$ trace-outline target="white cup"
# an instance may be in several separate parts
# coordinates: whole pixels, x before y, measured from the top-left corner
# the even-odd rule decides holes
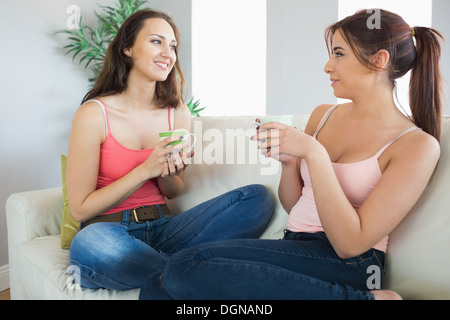
[[[293,116],[291,115],[285,115],[281,116],[265,116],[259,117],[259,118],[261,122],[260,123],[255,121],[249,124],[249,129],[255,128],[260,125],[265,123],[272,122],[278,122],[291,126],[293,125]]]
[[[281,116],[264,116],[260,117],[259,116],[260,122],[255,121],[249,124],[249,129],[255,128],[263,124],[271,122],[279,122],[289,126],[293,126],[293,116],[291,115],[285,115]],[[265,138],[264,140],[259,140],[259,144],[266,142]],[[266,139],[269,140],[271,139]]]
[[[287,115],[285,116],[267,116],[259,117],[260,121],[259,123],[255,121],[249,124],[249,129],[252,129],[257,127],[263,124],[271,122],[279,122],[289,126],[293,126],[293,116],[291,115]],[[260,141],[261,143],[265,141]]]

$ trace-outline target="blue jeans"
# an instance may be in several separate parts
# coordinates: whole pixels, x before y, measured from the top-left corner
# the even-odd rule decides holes
[[[176,216],[167,216],[154,220],[150,220],[140,224],[128,221],[128,217],[125,213],[122,223],[95,223],[87,226],[78,233],[73,240],[70,250],[70,263],[75,274],[74,279],[80,281],[81,286],[88,288],[106,288],[116,290],[122,290],[141,287],[152,274],[160,275],[167,263],[169,256],[179,251],[196,245],[219,240],[242,238],[257,238],[265,229],[274,211],[274,200],[266,188],[260,185],[251,185],[234,190],[203,203],[187,211]]]
[[[349,259],[342,259],[338,257],[324,233],[294,233],[287,230],[283,240],[231,240],[207,244],[181,251],[170,258],[159,282],[154,279],[148,279],[141,291],[141,298],[154,299],[161,297],[168,299],[212,299],[235,300],[253,300],[328,299],[357,299],[372,300],[374,295],[369,292],[377,282],[380,289],[384,270],[384,252],[372,249],[359,256]]]

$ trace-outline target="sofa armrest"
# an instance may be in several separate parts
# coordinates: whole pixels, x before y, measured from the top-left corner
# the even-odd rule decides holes
[[[38,237],[60,233],[60,226],[62,218],[63,203],[62,196],[62,188],[54,188],[50,189],[37,190],[11,194],[6,201],[6,212],[8,235],[8,243],[9,247],[16,246],[21,243]]]
[[[45,189],[11,194],[6,201],[6,213],[8,237],[9,268],[10,272],[10,281],[11,297],[14,299],[20,299],[24,298],[24,289],[21,282],[23,276],[19,274],[19,270],[18,265],[19,261],[17,257],[18,251],[18,246],[22,243],[40,237],[60,233],[60,226],[62,218],[63,203],[62,196],[62,188]]]

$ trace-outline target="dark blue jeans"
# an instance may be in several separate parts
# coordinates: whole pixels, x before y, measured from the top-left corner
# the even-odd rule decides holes
[[[287,230],[283,240],[234,240],[211,243],[181,251],[170,258],[162,276],[148,280],[141,292],[141,298],[152,299],[200,299],[249,300],[268,299],[272,300],[307,299],[373,299],[373,295],[368,291],[381,288],[384,269],[384,252],[372,249],[359,256],[349,259],[342,259],[338,257],[324,233],[294,233]]]
[[[141,287],[148,278],[153,274],[161,275],[169,256],[181,250],[200,244],[221,240],[243,238],[257,238],[265,229],[274,211],[274,200],[266,188],[260,185],[251,185],[234,190],[203,203],[187,211],[176,216],[168,216],[142,223],[130,222],[125,214],[122,223],[94,223],[81,230],[72,241],[70,252],[70,263],[75,274],[74,279],[81,281],[81,286],[89,288],[106,288],[116,290],[122,290]]]

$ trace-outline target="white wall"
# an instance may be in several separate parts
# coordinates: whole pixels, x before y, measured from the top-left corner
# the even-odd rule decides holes
[[[322,0],[318,1],[306,0],[267,0],[267,99],[267,114],[308,114],[319,104],[336,102],[329,82],[329,78],[323,70],[328,58],[323,35],[326,27],[338,20],[338,0]],[[433,17],[432,26],[442,32],[447,42],[443,43],[443,48],[441,64],[442,73],[447,82],[447,102],[444,113],[449,114],[450,93],[448,89],[450,84],[450,21],[448,17],[450,13],[450,0],[433,0]],[[379,1],[380,5],[387,1]]]
[[[0,2],[0,17],[2,46],[0,64],[0,87],[2,99],[0,125],[1,130],[0,141],[1,150],[0,167],[1,184],[0,191],[0,265],[7,264],[7,240],[4,202],[11,193],[39,188],[51,187],[61,185],[59,155],[66,151],[67,140],[69,135],[72,115],[88,86],[84,80],[87,76],[84,70],[71,63],[71,59],[63,55],[58,42],[53,35],[54,31],[66,27],[66,8],[74,1],[43,1],[17,0]],[[83,6],[92,7],[87,1],[79,1]]]
[[[442,43],[442,48],[441,69],[445,82],[445,88],[446,96],[447,100],[444,109],[444,114],[450,114],[450,22],[449,18],[450,12],[450,1],[446,0],[433,0],[433,16],[432,27],[435,28],[442,33],[446,41]]]
[[[195,71],[192,83],[192,93],[196,100],[200,99],[201,105],[206,107],[202,115],[211,116],[261,115],[266,112],[266,43],[266,0],[192,0],[192,67]]]
[[[72,62],[71,56],[65,56],[63,49],[64,35],[54,35],[54,31],[66,28],[66,21],[69,16],[66,12],[68,6],[77,4],[88,22],[94,19],[93,10],[100,11],[97,4],[114,5],[115,0],[57,0],[15,0],[0,2],[0,36],[2,40],[0,66],[1,113],[0,118],[0,182],[0,267],[8,263],[5,202],[10,193],[61,186],[60,153],[67,153],[67,148],[73,114],[87,91],[89,72]],[[149,1],[148,6],[171,13],[182,33],[182,47],[180,58],[186,77],[190,82],[190,0],[159,0]]]
[[[333,94],[328,75],[323,70],[328,59],[328,55],[324,35],[325,28],[338,20],[338,0],[322,0],[318,1],[306,0],[267,0],[267,114],[308,114],[317,106],[324,103],[335,103],[336,99]]]

